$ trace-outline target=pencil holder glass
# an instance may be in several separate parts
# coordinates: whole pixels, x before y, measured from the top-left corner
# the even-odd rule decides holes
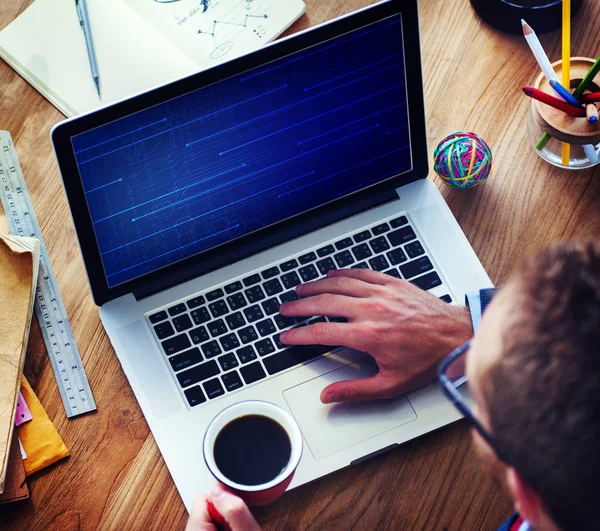
[[[529,141],[539,156],[546,161],[558,167],[569,169],[584,169],[592,167],[600,163],[600,122],[591,123],[584,117],[575,117],[567,115],[561,111],[536,100],[532,100],[529,112],[527,125]],[[585,75],[593,65],[595,60],[587,58],[572,58],[571,63],[571,91],[577,87]],[[555,93],[542,73],[535,82],[535,87],[551,95]],[[597,76],[588,87],[588,91],[595,92],[600,91],[598,84],[600,76]],[[558,61],[552,65],[560,81],[562,77],[562,61]],[[568,145],[566,149],[568,164],[563,164],[564,144]]]

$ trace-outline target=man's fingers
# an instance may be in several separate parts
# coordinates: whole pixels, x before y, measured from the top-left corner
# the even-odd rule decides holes
[[[232,531],[260,531],[261,528],[255,520],[246,504],[238,497],[229,492],[221,485],[217,485],[211,491],[211,500],[215,508],[223,517],[230,527]]]
[[[345,346],[351,348],[359,349],[357,342],[355,326],[348,323],[335,323],[322,322],[314,324],[292,329],[281,334],[280,338],[282,343],[290,345],[310,345]]]
[[[400,395],[398,383],[386,378],[380,373],[372,377],[362,379],[341,381],[332,384],[326,387],[322,392],[320,398],[323,403],[353,402],[366,400],[391,398]]]
[[[371,284],[382,285],[387,285],[396,280],[388,275],[368,269],[355,268],[357,269],[342,269],[332,270],[327,273],[328,278],[336,278],[343,277],[357,279]]]
[[[216,531],[216,527],[212,522],[208,510],[208,500],[204,495],[200,495],[195,498],[192,510],[186,527],[186,531]]]
[[[324,316],[353,318],[361,312],[357,306],[358,299],[341,295],[325,293],[310,297],[282,304],[279,310],[281,315],[288,316]]]
[[[300,285],[296,287],[297,294],[301,297],[309,297],[325,293],[337,294],[352,297],[365,297],[375,294],[378,288],[372,284],[354,278],[342,276],[330,277]]]

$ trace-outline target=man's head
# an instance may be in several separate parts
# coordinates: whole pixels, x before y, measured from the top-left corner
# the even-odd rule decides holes
[[[554,246],[528,261],[499,294],[486,313],[467,359],[469,382],[476,406],[474,414],[494,437],[500,450],[506,456],[507,466],[499,463],[492,450],[480,437],[475,437],[480,452],[510,493],[518,510],[537,528],[552,529],[557,525],[564,530],[577,529],[600,529],[597,504],[600,490],[600,244],[565,243]]]

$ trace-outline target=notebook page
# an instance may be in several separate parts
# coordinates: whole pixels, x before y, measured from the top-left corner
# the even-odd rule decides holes
[[[132,8],[203,69],[256,49],[277,37],[305,12],[305,3],[301,0],[123,0]]]
[[[79,23],[74,0],[36,0],[26,11],[0,33],[0,56],[66,115],[71,116],[83,113],[190,74],[198,70],[194,63],[120,0],[88,0],[88,9],[96,52],[102,92],[102,100],[98,96],[91,73],[84,35]]]

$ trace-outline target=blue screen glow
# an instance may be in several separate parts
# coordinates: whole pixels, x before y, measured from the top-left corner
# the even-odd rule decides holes
[[[108,285],[113,287],[412,169],[411,160],[401,18],[394,16],[184,95],[73,137],[72,141]]]

